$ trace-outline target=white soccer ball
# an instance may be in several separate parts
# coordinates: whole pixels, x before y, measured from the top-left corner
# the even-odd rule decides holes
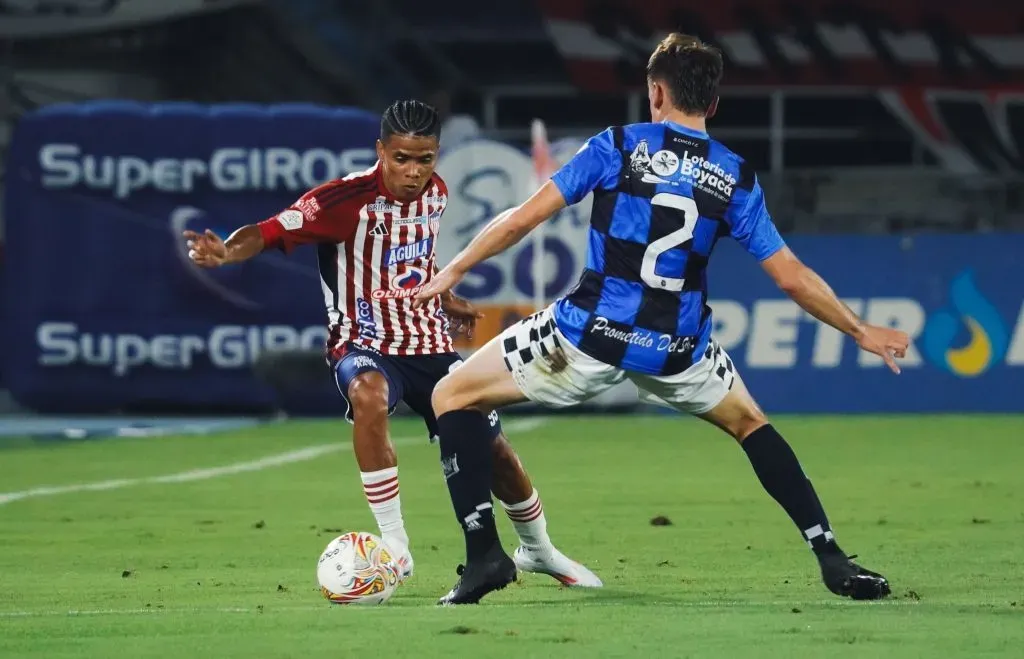
[[[332,540],[320,556],[317,568],[317,577],[321,591],[325,598],[336,604],[382,604],[390,598],[398,587],[400,570],[395,559],[378,536],[365,532],[348,532]]]

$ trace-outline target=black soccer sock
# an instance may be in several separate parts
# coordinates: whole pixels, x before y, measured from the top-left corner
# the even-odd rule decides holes
[[[457,518],[465,533],[467,561],[471,561],[484,555],[495,545],[499,543],[491,500],[492,468],[492,433],[486,417],[478,412],[469,410],[456,410],[441,415],[438,419],[441,459],[443,471]]]
[[[769,423],[755,431],[741,443],[764,489],[780,504],[800,530],[805,540],[817,555],[830,554],[841,551],[836,543],[825,512],[811,483],[804,473],[796,456],[787,442]]]

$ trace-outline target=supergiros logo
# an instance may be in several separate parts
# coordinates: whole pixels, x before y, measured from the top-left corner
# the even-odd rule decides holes
[[[979,290],[971,270],[965,270],[957,275],[950,284],[948,306],[935,312],[927,319],[922,338],[922,350],[930,363],[961,377],[976,377],[986,372],[994,365],[1001,363],[1007,352],[1010,336],[1007,323],[996,308]]]

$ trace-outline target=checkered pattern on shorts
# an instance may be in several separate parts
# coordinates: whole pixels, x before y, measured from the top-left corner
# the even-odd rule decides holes
[[[713,368],[715,375],[726,383],[728,389],[731,390],[736,378],[736,372],[730,357],[724,352],[719,344],[712,338],[707,347],[704,355],[705,359],[713,359],[714,363]]]
[[[545,309],[523,319],[506,330],[507,335],[502,342],[503,355],[506,368],[513,373],[516,369],[531,363],[536,357],[547,358],[554,352],[561,351],[562,347],[555,333],[555,321],[550,309]]]

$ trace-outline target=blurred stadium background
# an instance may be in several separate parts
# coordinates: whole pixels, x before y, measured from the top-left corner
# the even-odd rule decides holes
[[[723,48],[727,63],[721,103],[710,132],[757,165],[774,219],[794,249],[867,319],[907,330],[915,341],[899,378],[786,300],[741,250],[721,244],[709,274],[717,334],[768,413],[798,415],[793,422],[815,437],[859,437],[853,451],[883,450],[868,441],[913,438],[937,472],[965,457],[950,447],[964,437],[997,436],[990,458],[964,479],[1007,489],[1013,523],[1001,540],[1019,539],[1021,488],[991,474],[1021,453],[1003,453],[1023,428],[1024,396],[1024,9],[996,0],[805,0],[701,3],[678,0],[512,0],[484,5],[466,0],[0,0],[0,141],[3,349],[0,355],[0,433],[11,438],[199,433],[300,416],[338,417],[342,409],[321,357],[324,317],[313,252],[263,257],[242,267],[205,274],[189,267],[178,237],[183,227],[210,227],[221,233],[273,214],[314,183],[371,165],[380,111],[395,98],[414,96],[434,102],[446,115],[439,168],[451,191],[439,247],[443,262],[461,248],[485,221],[528,196],[546,170],[534,157],[535,120],[543,122],[552,163],[564,162],[588,136],[609,125],[648,120],[643,64],[653,44],[672,29],[695,33]],[[479,267],[459,290],[488,315],[471,350],[506,325],[572,287],[585,253],[589,199],[565,211],[532,240]],[[53,466],[57,456],[8,455],[4,492],[138,474]],[[615,421],[628,433],[644,423],[667,442],[673,432],[639,408],[627,385],[592,402],[590,410],[633,414]],[[925,421],[930,413],[973,415],[980,427]],[[820,427],[809,414],[861,415]],[[447,520],[442,488],[434,484],[440,520]],[[886,425],[866,415],[906,415]],[[352,509],[370,524],[352,487]],[[216,456],[253,457],[239,446]],[[530,453],[544,465],[540,443]]]

